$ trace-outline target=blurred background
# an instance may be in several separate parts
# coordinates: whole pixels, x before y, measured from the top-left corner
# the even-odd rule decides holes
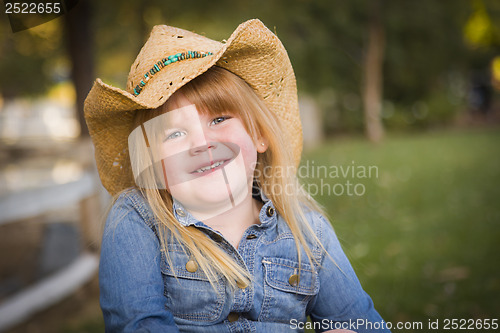
[[[311,194],[324,206],[361,281],[384,319],[391,322],[422,322],[425,328],[429,320],[500,318],[500,204],[500,2],[495,0],[418,1],[400,0],[252,0],[173,1],[89,0],[76,2],[69,13],[41,25],[13,33],[6,13],[0,16],[0,332],[101,332],[104,328],[98,303],[97,270],[100,230],[110,198],[100,184],[94,166],[92,146],[82,116],[84,100],[95,78],[124,89],[128,71],[154,24],[167,24],[190,30],[216,40],[226,39],[243,20],[258,18],[279,37],[287,49],[297,77],[305,143],[302,165],[309,171],[324,165],[329,174],[306,172],[300,175],[309,189],[323,189]],[[378,171],[369,175],[360,173],[363,167]],[[350,167],[357,172],[330,173]],[[348,182],[359,190],[348,192]]]

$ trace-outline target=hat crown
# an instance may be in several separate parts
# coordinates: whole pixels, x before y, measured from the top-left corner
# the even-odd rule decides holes
[[[164,25],[156,25],[152,30],[148,39],[140,51],[134,62],[131,66],[127,81],[126,91],[134,95],[134,89],[141,81],[145,79],[145,75],[160,61],[174,55],[190,51],[209,52],[214,53],[222,48],[222,43],[183,29],[173,27]]]

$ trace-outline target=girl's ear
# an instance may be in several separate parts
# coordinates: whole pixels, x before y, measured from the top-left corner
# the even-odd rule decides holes
[[[267,139],[260,137],[257,141],[257,145],[256,149],[258,153],[264,153],[268,148],[268,146],[269,144]]]

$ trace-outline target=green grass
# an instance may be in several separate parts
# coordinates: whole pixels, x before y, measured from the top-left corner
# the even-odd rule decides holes
[[[349,181],[365,188],[364,195],[337,195],[324,186],[324,194],[315,197],[326,209],[343,246],[365,289],[372,297],[378,310],[386,321],[397,322],[422,321],[425,329],[429,319],[500,318],[500,132],[492,130],[476,131],[437,132],[407,136],[389,136],[381,145],[373,145],[361,139],[349,139],[331,140],[320,147],[304,154],[302,163],[317,166],[358,166],[375,166],[378,170],[378,178],[373,171],[371,178],[354,177],[323,178],[323,176],[303,179],[306,184],[322,184],[344,184]],[[358,194],[364,188],[358,185]],[[336,193],[341,193],[338,185]]]

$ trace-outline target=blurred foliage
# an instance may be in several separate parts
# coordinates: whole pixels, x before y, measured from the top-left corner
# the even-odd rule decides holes
[[[500,31],[495,28],[487,11],[482,1],[478,0],[473,1],[473,14],[469,18],[464,28],[464,34],[466,42],[473,47],[488,47],[498,42],[500,37]]]
[[[105,82],[124,88],[129,67],[155,24],[167,24],[191,30],[217,40],[227,39],[238,24],[250,18],[259,18],[280,37],[288,51],[296,72],[299,91],[316,96],[326,117],[325,129],[330,132],[362,129],[362,105],[360,93],[363,72],[362,67],[367,35],[367,24],[370,13],[370,0],[252,0],[215,0],[211,1],[189,0],[178,2],[159,0],[140,1],[122,0],[90,1],[93,6],[92,28],[95,33],[96,72]],[[487,72],[493,58],[500,53],[500,2],[496,0],[415,1],[384,0],[382,13],[386,39],[383,94],[387,105],[393,105],[392,112],[385,112],[384,120],[389,127],[397,127],[400,122],[422,126],[453,119],[454,115],[465,107],[465,96],[471,76],[476,72]],[[0,82],[0,90],[5,97],[43,93],[55,82],[69,78],[69,67],[65,52],[61,18],[36,28],[14,34],[10,33],[7,21],[0,26],[0,76],[7,79]],[[415,103],[426,103],[428,112],[420,120],[413,113]]]
[[[2,21],[0,27],[0,76],[2,79],[0,82],[0,91],[3,96],[7,98],[22,94],[24,95],[41,94],[46,92],[53,83],[68,77],[69,65],[62,46],[63,32],[60,20],[54,20],[34,28],[13,34],[10,30],[8,20]]]

